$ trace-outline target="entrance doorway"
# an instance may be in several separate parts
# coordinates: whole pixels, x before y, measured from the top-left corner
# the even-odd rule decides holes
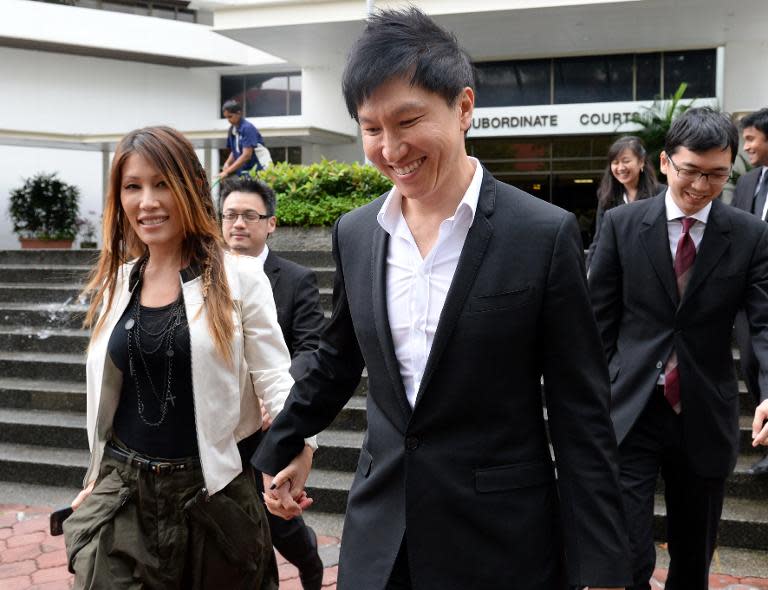
[[[479,159],[498,180],[516,186],[522,190],[574,213],[579,223],[584,246],[588,247],[593,237],[597,202],[596,192],[605,167],[607,150],[617,137],[616,135],[595,135],[591,136],[577,136],[537,138],[487,138],[467,140],[467,150],[469,154]]]

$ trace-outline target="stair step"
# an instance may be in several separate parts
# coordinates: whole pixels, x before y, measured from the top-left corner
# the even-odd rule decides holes
[[[16,326],[21,325],[33,327],[81,329],[88,308],[84,305],[78,304],[30,303],[24,303],[2,302],[0,306],[0,326]]]
[[[75,449],[88,449],[85,414],[80,413],[6,408],[0,408],[0,442],[42,446],[48,446]]]
[[[85,358],[83,354],[46,353],[26,352],[4,352],[0,353],[0,376],[7,378],[36,379],[70,382],[85,382]]]
[[[0,325],[0,350],[20,352],[53,352],[68,351],[73,353],[85,351],[89,341],[90,333],[86,330],[70,328],[55,328],[23,326],[10,326]]]
[[[84,266],[91,268],[97,261],[100,251],[93,249],[19,249],[15,250],[0,250],[0,265],[13,265],[34,266],[38,267],[45,266]]]
[[[88,450],[58,448],[0,442],[0,480],[6,481],[35,484],[53,485],[80,488],[88,466],[89,454]]]
[[[720,521],[718,540],[720,544],[731,547],[738,547],[756,550],[768,550],[768,513],[764,502],[741,498],[725,497],[722,514]],[[663,496],[656,496],[654,509],[655,517],[655,535],[657,539],[666,539],[665,527],[666,509]]]
[[[53,303],[76,302],[84,285],[78,284],[23,283],[0,283],[0,302],[20,302],[24,301],[32,303]]]
[[[322,431],[318,436],[318,449],[313,460],[313,465],[320,469],[328,469],[348,472],[352,472],[356,469],[365,433],[360,431],[332,430]]]
[[[85,383],[81,382],[46,381],[31,379],[9,378],[0,378],[0,408],[13,408],[35,410],[68,411],[86,413],[86,406]]]
[[[92,265],[59,265],[46,263],[44,264],[0,264],[0,275],[4,283],[60,283],[69,284],[73,283],[84,284],[92,268]]]

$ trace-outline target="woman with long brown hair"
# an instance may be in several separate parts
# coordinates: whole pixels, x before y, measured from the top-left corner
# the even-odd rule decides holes
[[[119,142],[113,160],[104,215],[104,247],[86,291],[93,295],[85,323],[93,327],[87,361],[87,425],[91,457],[81,494],[73,501],[74,514],[64,523],[65,541],[76,588],[182,588],[277,589],[276,567],[261,502],[258,498],[251,466],[241,460],[236,443],[260,428],[262,403],[271,417],[278,414],[293,383],[288,373],[290,359],[278,325],[270,285],[255,259],[227,254],[222,248],[208,181],[191,144],[178,131],[165,127],[150,127],[131,132]],[[311,462],[312,447],[306,446],[300,461]],[[301,495],[298,502],[305,508],[312,501]]]
[[[597,246],[605,211],[616,206],[648,198],[657,195],[665,186],[658,183],[654,168],[648,157],[641,139],[635,136],[626,136],[618,139],[609,148],[605,170],[597,192],[598,205],[596,214],[595,233],[586,257],[586,265],[588,269]]]

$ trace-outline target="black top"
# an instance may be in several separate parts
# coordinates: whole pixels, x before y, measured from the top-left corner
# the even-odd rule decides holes
[[[171,319],[176,303],[157,308],[140,306],[141,342],[141,355],[134,337],[130,345],[135,376],[131,375],[129,368],[129,331],[126,326],[135,316],[135,299],[141,289],[136,288],[132,300],[111,335],[108,347],[111,360],[124,373],[120,400],[113,422],[114,434],[131,449],[152,457],[173,459],[198,455],[192,387],[190,342],[187,322],[181,305],[181,320],[174,333],[170,391],[166,394],[169,360],[167,344],[161,342],[162,336],[158,335]],[[139,388],[138,396],[136,387],[137,381]]]

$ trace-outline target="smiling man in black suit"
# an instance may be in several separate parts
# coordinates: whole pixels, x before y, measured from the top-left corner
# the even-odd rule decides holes
[[[659,471],[664,479],[670,561],[666,590],[706,590],[723,502],[725,479],[735,466],[738,449],[738,390],[731,347],[734,318],[740,307],[745,309],[760,367],[760,386],[768,387],[768,237],[768,226],[757,218],[722,203],[718,198],[729,177],[738,146],[738,132],[728,115],[703,107],[688,110],[671,125],[660,160],[661,169],[668,177],[668,189],[655,197],[607,212],[600,240],[590,270],[590,291],[611,375],[611,413],[619,445],[621,481],[633,555],[634,590],[648,590],[655,562],[653,531],[655,489]]]
[[[627,544],[617,476],[615,440],[610,422],[607,371],[588,295],[579,228],[573,215],[497,180],[466,152],[464,137],[471,123],[475,99],[472,64],[453,37],[416,8],[375,13],[351,51],[342,82],[349,113],[359,122],[366,157],[395,184],[392,191],[339,219],[333,234],[336,271],[333,315],[304,377],[298,380],[253,461],[262,472],[276,474],[267,507],[286,516],[297,513],[307,472],[295,459],[305,435],[325,429],[351,396],[365,364],[368,372],[367,432],[349,497],[341,550],[338,588],[344,590],[495,588],[535,590],[561,590],[569,586],[620,587],[629,581]],[[542,405],[542,376],[554,458],[553,464]]]

